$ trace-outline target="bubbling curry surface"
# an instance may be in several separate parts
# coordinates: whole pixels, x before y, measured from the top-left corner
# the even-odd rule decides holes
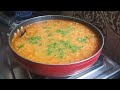
[[[49,20],[45,21],[33,23],[22,28],[21,28],[19,32],[16,32],[16,36],[15,34],[12,40],[12,47],[16,53],[23,57],[28,59],[32,61],[47,64],[67,64],[75,62],[86,59],[92,56],[93,55],[100,49],[101,43],[100,37],[92,30],[86,26],[82,24],[76,22],[64,20]],[[25,31],[23,32],[25,32],[21,37],[21,32]]]

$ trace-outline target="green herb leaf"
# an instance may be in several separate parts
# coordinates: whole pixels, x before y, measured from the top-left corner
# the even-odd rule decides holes
[[[37,44],[39,40],[40,41],[41,40],[41,36],[33,36],[29,38],[28,37],[29,43],[33,44]]]
[[[64,40],[60,41],[60,43],[61,43],[67,48],[71,50],[73,52],[75,52],[80,49],[76,46],[72,44],[68,41],[62,41]]]
[[[49,33],[48,36],[52,36],[52,33]]]
[[[62,48],[59,48],[58,51],[58,56],[61,60],[62,59],[65,53],[64,52]]]
[[[59,53],[57,54],[58,58],[62,59],[63,58],[65,54],[64,49],[68,49],[72,52],[74,53],[75,52],[81,49],[83,47],[79,47],[72,44],[68,41],[66,41],[60,40],[60,41],[53,43],[49,45],[47,50],[47,54],[50,55],[54,53]],[[63,46],[62,48],[60,47]]]
[[[87,37],[83,37],[81,38],[77,38],[78,43],[79,42],[86,43],[87,41]]]
[[[67,26],[66,28],[58,29],[57,28],[56,32],[62,34],[63,36],[67,34],[73,29],[75,29],[71,26]]]
[[[64,30],[64,29],[57,29],[56,32],[62,34],[63,36],[67,34],[69,32]]]
[[[41,40],[41,37],[39,36],[34,36],[29,38],[31,40]]]
[[[71,26],[67,26],[66,29],[67,30],[73,30],[75,28]]]
[[[48,51],[47,49],[48,55],[50,55],[54,52],[58,45],[56,42],[55,43],[48,45]]]
[[[52,48],[48,48],[48,53],[46,54],[51,55],[54,51],[54,49]]]
[[[37,44],[39,42],[35,41],[29,41],[29,43],[33,44]]]
[[[18,47],[19,49],[24,47],[24,44],[23,44]]]
[[[79,48],[77,46],[73,45],[74,46],[70,46],[72,47],[70,48],[73,53],[77,51]]]

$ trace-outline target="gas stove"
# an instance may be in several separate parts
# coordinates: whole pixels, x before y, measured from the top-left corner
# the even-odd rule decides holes
[[[0,23],[0,79],[115,79],[120,78],[120,66],[108,57],[103,53],[101,55],[95,64],[91,66],[91,67],[87,69],[76,73],[72,75],[67,77],[55,78],[48,77],[37,75],[21,67],[22,66],[18,64],[15,59],[13,55],[10,50],[10,48],[8,44],[8,34],[11,30],[10,27]],[[16,20],[15,24],[16,23],[19,24],[22,20]]]

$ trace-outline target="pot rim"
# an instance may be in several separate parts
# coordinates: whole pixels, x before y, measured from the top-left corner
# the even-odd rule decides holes
[[[38,64],[47,65],[54,66],[58,66],[71,65],[81,63],[91,59],[92,58],[93,58],[100,52],[101,52],[104,45],[104,37],[102,33],[97,27],[90,23],[84,20],[77,18],[69,16],[61,15],[46,15],[42,16],[39,16],[35,17],[25,20],[15,27],[13,28],[9,35],[9,40],[8,38],[9,42],[9,45],[12,50],[15,54],[18,54],[16,55],[30,62]],[[89,24],[90,26],[95,28],[100,34],[102,38],[102,43],[100,48],[95,54],[90,57],[83,60],[81,60],[79,61],[66,64],[47,64],[39,62],[36,62],[32,60],[26,58],[22,56],[15,52],[11,45],[10,40],[10,39],[12,32],[16,29],[14,28],[18,28],[16,27],[24,23],[25,22],[26,22],[33,19],[33,20],[37,18],[44,17],[49,17],[47,16],[51,17],[58,16],[68,18],[75,19],[80,21],[84,21],[82,22]]]

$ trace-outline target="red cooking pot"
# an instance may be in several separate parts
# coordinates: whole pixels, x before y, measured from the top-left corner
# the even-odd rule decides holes
[[[32,18],[24,21],[14,28],[11,32],[9,36],[9,44],[13,53],[17,59],[16,60],[24,67],[32,72],[36,73],[37,74],[49,77],[65,77],[81,71],[82,70],[84,70],[92,66],[98,59],[100,55],[104,44],[104,40],[103,35],[99,29],[93,25],[83,20],[74,18],[69,16],[57,15],[48,15],[44,16],[41,16]],[[89,27],[93,30],[100,36],[102,44],[101,45],[100,49],[92,56],[84,60],[72,63],[59,65],[55,64],[57,65],[46,64],[35,62],[27,59],[19,55],[15,52],[11,46],[11,41],[14,35],[14,34],[17,30],[18,29],[22,26],[24,27],[25,26],[35,22],[47,20],[54,20],[52,19],[57,19],[68,20],[73,21],[84,24],[85,25]]]

